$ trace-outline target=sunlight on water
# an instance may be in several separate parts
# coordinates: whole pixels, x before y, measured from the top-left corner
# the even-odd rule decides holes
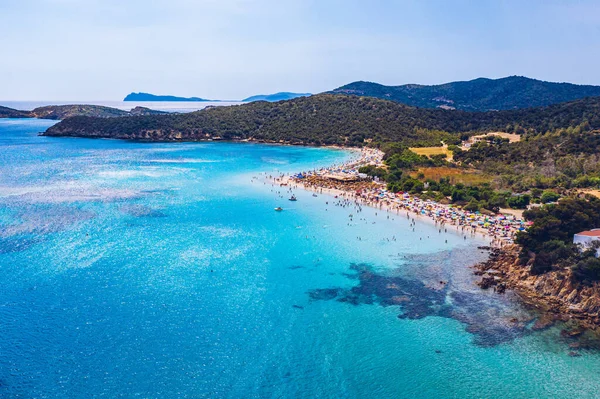
[[[348,223],[348,209],[334,206],[335,198],[297,191],[298,202],[290,203],[281,188],[265,184],[259,173],[294,172],[341,162],[351,155],[339,150],[249,144],[205,143],[144,144],[119,141],[37,137],[53,121],[0,120],[0,355],[0,398],[156,397],[399,398],[499,398],[512,397],[593,398],[600,392],[600,355],[588,350],[579,358],[568,357],[568,341],[561,339],[558,328],[534,333],[530,326],[536,315],[516,304],[510,295],[501,296],[477,289],[469,266],[485,258],[477,240],[465,242],[459,234],[442,234],[431,224],[418,224],[413,232],[405,215],[387,215],[366,208],[356,223]],[[282,205],[284,212],[272,211]]]

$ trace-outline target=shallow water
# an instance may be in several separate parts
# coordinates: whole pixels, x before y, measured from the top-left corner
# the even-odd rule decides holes
[[[246,144],[211,143],[143,144],[120,141],[37,137],[53,121],[0,119],[0,397],[43,398],[127,397],[412,398],[596,397],[600,389],[600,355],[582,350],[581,357],[568,357],[568,342],[561,341],[558,328],[535,333],[530,330],[533,315],[507,297],[479,290],[468,266],[485,258],[476,239],[465,240],[455,233],[440,234],[432,224],[418,223],[414,233],[405,215],[390,215],[365,207],[362,213],[333,205],[334,198],[298,191],[295,203],[256,176],[261,172],[293,172],[343,161],[350,155],[337,150]],[[284,206],[284,212],[273,212],[275,206]]]

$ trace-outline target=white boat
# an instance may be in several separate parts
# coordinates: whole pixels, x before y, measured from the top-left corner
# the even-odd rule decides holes
[[[283,208],[281,207],[277,207],[273,209],[276,211],[278,211],[278,212],[283,210]]]

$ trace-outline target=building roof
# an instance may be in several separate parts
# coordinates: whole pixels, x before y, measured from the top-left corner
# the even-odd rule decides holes
[[[579,233],[575,234],[581,236],[596,237],[600,237],[600,229],[594,229],[587,231],[583,231]]]

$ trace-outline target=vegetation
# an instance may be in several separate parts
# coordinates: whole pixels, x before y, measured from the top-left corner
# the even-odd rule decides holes
[[[542,108],[508,111],[476,113],[435,109],[422,109],[373,98],[323,94],[274,103],[258,102],[235,106],[213,107],[187,114],[111,119],[77,117],[68,119],[50,128],[45,134],[93,137],[107,137],[159,141],[182,140],[194,141],[216,137],[228,140],[252,139],[261,141],[317,145],[339,145],[360,146],[368,144],[397,142],[410,147],[440,146],[440,141],[450,145],[460,144],[461,140],[476,132],[497,131],[517,131],[531,135],[542,134],[562,128],[581,126],[586,130],[600,128],[600,99],[593,98]]]
[[[551,105],[592,96],[600,96],[600,86],[587,86],[562,83],[551,83],[523,77],[513,76],[494,80],[481,78],[465,82],[454,82],[432,86],[410,84],[399,86],[386,86],[375,83],[361,81],[348,84],[332,91],[337,94],[349,94],[372,97],[389,100],[413,106],[428,108],[446,107],[469,111],[507,110]]]
[[[546,107],[532,109],[479,113],[416,108],[373,98],[324,94],[275,103],[257,102],[238,106],[214,107],[188,114],[162,115],[112,119],[77,117],[68,119],[48,129],[45,135],[123,138],[154,141],[223,139],[228,140],[250,140],[314,145],[379,146],[385,153],[386,171],[368,171],[387,182],[390,190],[416,192],[441,201],[448,201],[475,209],[495,211],[502,207],[524,208],[531,202],[554,202],[564,190],[574,187],[596,187],[600,182],[600,159],[597,154],[600,135],[595,129],[600,129],[600,99],[592,98]],[[450,177],[428,178],[414,171],[429,168],[455,169],[464,176],[464,170],[479,170],[480,180],[467,183]],[[520,133],[524,139],[512,143],[505,137],[493,136],[473,145],[469,151],[462,151],[458,145],[472,135],[484,131],[504,131]],[[415,154],[416,148],[440,146],[442,141],[448,145],[448,150],[454,153],[451,161],[443,150],[437,154],[428,148],[424,155]]]
[[[573,277],[579,281],[588,282],[600,280],[600,260],[596,259],[596,249],[592,248],[583,251],[572,243],[574,234],[600,226],[600,199],[590,196],[584,198],[564,198],[559,203],[532,209],[524,212],[524,217],[534,223],[527,231],[517,233],[516,243],[522,246],[521,258],[523,262],[532,261],[532,274],[543,274],[556,268],[573,267]]]
[[[409,175],[416,178],[427,179],[438,181],[441,179],[447,179],[452,184],[461,183],[468,186],[480,185],[486,183],[490,184],[493,180],[491,176],[484,174],[477,170],[457,167],[458,166],[452,164],[448,166],[436,167],[421,167],[414,169],[416,170],[409,171]]]
[[[444,158],[452,159],[452,151],[449,150],[448,147],[441,147],[437,146],[435,147],[416,147],[410,148],[411,151],[419,155],[433,156],[438,155],[444,155]]]
[[[0,106],[0,118],[25,118],[29,117],[29,112],[27,111],[22,111],[6,107]]]
[[[574,127],[562,128],[543,134],[525,134],[521,141],[512,143],[499,140],[491,142],[480,142],[472,146],[469,151],[454,150],[454,160],[462,165],[478,169],[490,175],[497,176],[498,185],[508,187],[515,191],[522,191],[533,187],[541,189],[554,188],[565,189],[598,187],[600,180],[600,158],[598,154],[600,143],[600,132],[593,129],[585,122]],[[547,193],[542,202],[553,202],[551,193]]]
[[[31,112],[32,117],[43,119],[48,119],[59,120],[75,116],[89,116],[106,118],[111,117],[117,117],[128,116],[130,112],[110,107],[91,105],[60,105],[58,106],[48,106],[36,108]]]
[[[73,105],[63,105],[38,107],[31,111],[21,111],[5,107],[0,107],[0,118],[32,118],[60,120],[76,116],[84,116],[104,118],[130,116],[155,115],[167,114],[165,112],[152,110],[144,107],[136,107],[128,111],[118,109],[104,106],[94,105],[77,104]]]
[[[543,273],[556,267],[572,267],[574,279],[585,282],[600,280],[600,263],[591,251],[580,252],[571,242],[574,233],[600,225],[600,199],[564,198],[554,203],[571,189],[600,187],[600,98],[590,98],[539,108],[480,113],[416,108],[374,98],[325,94],[274,103],[258,102],[237,106],[208,108],[194,113],[115,118],[72,117],[54,125],[44,134],[52,136],[106,137],[155,141],[225,139],[319,145],[376,146],[385,152],[385,168],[372,166],[361,168],[361,172],[385,180],[390,190],[417,193],[422,197],[460,205],[471,211],[496,211],[505,207],[524,209],[531,203],[546,203],[551,205],[526,211],[524,216],[535,223],[526,233],[519,233],[517,241],[523,247],[522,260],[532,262],[533,273]],[[505,137],[493,136],[475,144],[467,151],[461,150],[460,144],[471,136],[492,131],[518,133],[523,139],[511,142]],[[439,146],[442,141],[454,155],[451,161],[446,154],[428,150],[422,155],[415,153],[414,148]],[[457,180],[467,175],[478,176],[469,182]],[[447,174],[434,179],[428,170]]]

